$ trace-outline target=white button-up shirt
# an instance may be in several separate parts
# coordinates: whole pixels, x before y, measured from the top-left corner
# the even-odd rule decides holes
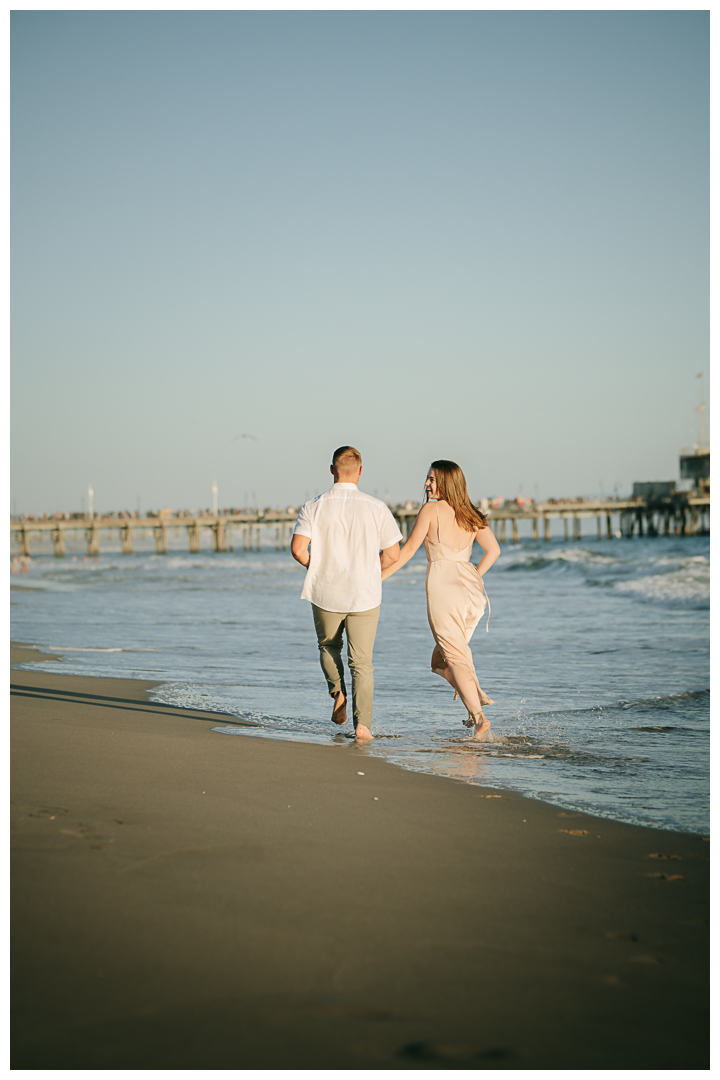
[[[402,535],[386,503],[358,490],[356,484],[339,482],[327,491],[304,504],[293,532],[311,539],[311,557],[301,596],[323,610],[347,613],[373,609],[381,603],[382,591],[379,551],[400,542]]]

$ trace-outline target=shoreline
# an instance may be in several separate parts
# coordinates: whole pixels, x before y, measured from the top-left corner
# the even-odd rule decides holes
[[[188,706],[177,706],[161,702],[148,702],[144,694],[162,687],[173,685],[173,679],[163,678],[151,681],[124,675],[120,676],[67,675],[59,669],[57,673],[68,679],[86,679],[100,683],[112,682],[114,678],[126,682],[142,692],[140,696],[136,695],[136,700],[144,700],[152,710],[167,709],[169,715],[193,715],[211,719],[219,724],[238,727],[259,728],[261,733],[257,737],[308,745],[322,745],[322,739],[282,738],[271,733],[264,734],[266,729],[250,720],[243,719],[234,713],[222,712]],[[596,818],[599,824],[606,821],[666,833],[676,833],[708,840],[706,833],[710,833],[710,822],[684,828],[652,823],[627,817],[605,815],[596,808],[586,808],[573,802],[569,796],[563,801],[551,802],[539,795],[498,784],[480,785],[475,781],[448,772],[434,771],[430,774],[479,786],[489,786],[491,790],[510,793],[514,796],[539,802],[549,807]],[[15,663],[31,663],[36,660],[62,662],[66,651],[71,653],[84,650],[60,650],[60,654],[39,651],[48,647],[11,641],[11,648],[24,650],[25,656]],[[424,772],[400,761],[387,758],[394,766],[413,772]],[[333,728],[329,733],[337,736],[338,731]]]
[[[13,669],[13,1061],[13,1068],[389,1068],[394,1069],[707,1068],[707,891],[709,844],[696,835],[623,824],[496,789],[409,770],[366,754],[362,748],[247,738],[219,739],[207,722],[243,724],[237,717],[152,704],[146,698],[157,682],[64,675]],[[37,650],[13,646],[10,663],[32,662]]]

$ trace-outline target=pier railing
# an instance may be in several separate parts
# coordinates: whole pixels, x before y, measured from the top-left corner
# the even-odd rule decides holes
[[[22,556],[31,556],[30,538],[48,537],[52,539],[55,557],[65,556],[66,537],[70,534],[84,533],[89,556],[99,556],[101,533],[119,533],[123,554],[133,554],[136,532],[150,533],[154,536],[157,554],[168,552],[168,535],[171,530],[187,530],[189,552],[200,553],[202,531],[210,531],[213,552],[233,551],[235,546],[245,550],[260,550],[262,537],[270,533],[277,550],[288,548],[297,514],[274,511],[217,516],[124,518],[96,516],[91,519],[24,520],[10,523],[11,536]],[[705,534],[709,532],[709,496],[701,496],[649,501],[586,501],[582,503],[546,503],[523,509],[511,507],[488,510],[488,517],[500,543],[507,542],[509,525],[511,542],[519,542],[519,521],[530,521],[532,539],[551,541],[551,521],[562,520],[565,541],[583,539],[583,522],[594,522],[597,539],[634,536],[673,536]],[[405,541],[414,524],[419,508],[391,508]]]

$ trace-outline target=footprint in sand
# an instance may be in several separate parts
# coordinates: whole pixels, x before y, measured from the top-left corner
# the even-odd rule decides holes
[[[679,874],[669,874],[662,872],[657,872],[653,873],[649,873],[645,875],[646,877],[660,879],[670,881],[675,881],[684,880],[684,876]]]
[[[85,838],[95,833],[96,830],[91,826],[80,825],[77,829],[72,829],[64,828],[59,830],[61,834],[76,836],[81,838]]]
[[[398,1051],[399,1055],[419,1060],[432,1061],[462,1062],[499,1060],[509,1057],[512,1052],[505,1048],[497,1047],[485,1048],[462,1044],[435,1043],[422,1041],[408,1044]]]
[[[574,836],[589,835],[588,830],[578,829],[560,829],[559,832]]]

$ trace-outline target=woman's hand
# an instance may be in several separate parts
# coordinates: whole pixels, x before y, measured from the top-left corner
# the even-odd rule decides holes
[[[490,569],[494,564],[500,555],[500,547],[494,535],[489,527],[485,527],[476,531],[475,538],[485,553],[479,564],[477,564],[476,569],[480,578],[482,587],[484,587],[483,576],[486,571]]]
[[[485,588],[484,587],[484,580],[483,576],[479,573],[478,574],[479,581],[481,585],[481,587]],[[478,567],[476,567],[476,570],[478,570]]]

